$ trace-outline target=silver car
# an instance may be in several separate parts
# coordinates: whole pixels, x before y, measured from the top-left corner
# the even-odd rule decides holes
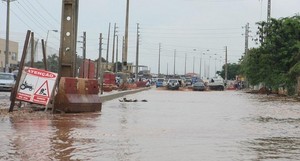
[[[11,73],[4,73],[0,72],[0,90],[2,90],[11,91],[15,84],[15,78],[13,74]]]

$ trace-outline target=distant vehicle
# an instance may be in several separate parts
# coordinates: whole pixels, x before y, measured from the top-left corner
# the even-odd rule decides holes
[[[211,79],[210,78],[208,85],[209,89],[212,90],[218,90],[223,91],[224,89],[224,80],[220,77],[215,77]]]
[[[15,78],[13,74],[11,73],[4,73],[0,72],[0,90],[11,91],[13,88],[15,84]]]
[[[192,79],[186,79],[185,82],[186,86],[191,86],[192,84]]]
[[[156,83],[156,88],[160,87],[164,87],[164,83],[165,79],[163,78],[157,78]]]
[[[167,85],[167,89],[176,90],[178,90],[180,86],[180,84],[178,80],[179,79],[169,79]]]
[[[194,91],[204,91],[205,89],[206,88],[204,83],[202,82],[197,82],[192,85]]]
[[[166,87],[168,83],[168,79],[165,79],[163,83],[163,87]]]

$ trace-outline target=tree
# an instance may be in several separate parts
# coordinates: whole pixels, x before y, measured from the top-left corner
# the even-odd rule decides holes
[[[230,63],[228,64],[227,65],[228,72],[227,75],[227,79],[230,80],[235,80],[236,76],[240,74],[240,65],[235,63]],[[225,78],[225,65],[223,65],[222,70],[223,71],[217,71],[217,74],[220,75],[224,80]]]
[[[260,37],[261,46],[255,49],[251,49],[248,55],[244,56],[241,65],[242,72],[247,78],[250,84],[254,85],[258,83],[262,83],[273,88],[277,88],[281,85],[285,85],[290,92],[294,91],[294,87],[296,83],[296,79],[300,74],[300,66],[298,61],[300,60],[300,16],[293,16],[295,17],[290,17],[278,19],[271,19],[271,21],[267,23],[265,22],[261,22],[257,23],[259,27],[259,31],[257,33]]]
[[[48,69],[49,71],[57,73],[58,71],[59,66],[58,63],[58,56],[55,54],[51,54],[53,55],[48,55],[47,59],[47,63]]]

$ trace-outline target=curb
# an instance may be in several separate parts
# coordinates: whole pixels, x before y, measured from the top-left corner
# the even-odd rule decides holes
[[[104,95],[99,95],[99,96],[101,99],[102,103],[118,98],[122,97],[126,95],[134,94],[140,92],[151,89],[152,88],[140,88],[142,89],[129,90],[125,91],[121,91],[117,93],[115,93]]]

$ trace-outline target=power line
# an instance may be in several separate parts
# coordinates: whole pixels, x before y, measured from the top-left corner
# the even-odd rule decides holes
[[[25,16],[35,24],[42,30],[46,32],[48,31],[44,28],[47,28],[39,22],[25,7],[20,3],[17,1],[19,5],[15,5],[20,9],[20,11],[24,13]],[[25,9],[25,13],[24,11]],[[28,15],[29,13],[29,17]]]
[[[27,3],[23,3],[29,8],[31,8],[31,12],[37,16],[35,17],[39,17],[39,19],[43,21],[43,23],[47,24],[49,27],[54,29],[56,27],[52,26],[52,24],[48,22],[50,21],[48,21],[42,16],[41,12],[37,12],[39,11],[32,5],[33,4],[29,2]]]
[[[40,7],[54,20],[57,24],[61,24],[60,23],[57,19],[52,16],[53,15],[49,13],[47,9],[46,10],[44,6],[43,8],[43,4],[42,6],[38,0],[35,0]]]

